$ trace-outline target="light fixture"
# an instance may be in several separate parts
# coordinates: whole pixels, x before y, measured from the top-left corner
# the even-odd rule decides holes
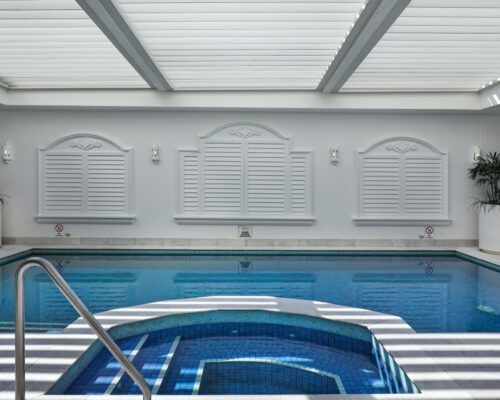
[[[160,148],[158,145],[154,145],[151,149],[151,158],[154,163],[158,163],[160,160]]]
[[[478,162],[481,155],[481,150],[479,146],[475,146],[473,149],[472,157],[472,161],[474,162]]]
[[[13,154],[12,145],[8,142],[4,144],[1,149],[1,153],[3,161],[8,164],[9,163],[12,161],[12,156]]]
[[[338,156],[339,150],[337,146],[331,146],[330,149],[330,160],[333,165],[334,163],[334,165],[338,163]]]

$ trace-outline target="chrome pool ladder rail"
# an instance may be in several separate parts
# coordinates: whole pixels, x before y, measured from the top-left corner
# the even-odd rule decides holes
[[[24,275],[26,271],[33,267],[38,266],[42,268],[49,276],[54,283],[81,317],[89,326],[127,373],[140,388],[144,400],[151,400],[151,391],[148,384],[142,375],[125,355],[113,339],[92,314],[56,269],[51,262],[43,258],[33,257],[24,261],[18,266],[15,276],[15,393],[15,400],[25,400],[25,315],[24,292]]]

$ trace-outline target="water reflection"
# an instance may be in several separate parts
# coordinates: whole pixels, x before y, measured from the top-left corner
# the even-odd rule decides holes
[[[325,301],[343,305],[365,308],[401,316],[419,332],[474,332],[500,331],[500,274],[455,257],[417,257],[259,256],[48,256],[72,287],[93,312],[167,299],[217,295],[265,295]],[[46,275],[33,268],[26,275],[27,296],[26,303],[26,316],[31,329],[56,329],[64,326],[76,318],[76,314]],[[13,275],[16,264],[0,267],[0,329],[11,330],[13,317]]]

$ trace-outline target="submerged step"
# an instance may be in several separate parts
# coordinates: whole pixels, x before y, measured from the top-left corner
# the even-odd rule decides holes
[[[125,373],[125,369],[121,368],[119,372],[117,373],[108,387],[105,391],[104,394],[112,394],[115,389]],[[131,362],[132,362],[139,352],[148,338],[150,336],[147,334],[143,336],[142,336],[135,348],[131,351],[129,356],[128,357]]]
[[[154,337],[147,341],[141,349],[133,361],[133,363],[143,376],[151,388],[152,394],[157,394],[160,386],[168,369],[170,363],[180,340],[180,336],[175,337],[166,337],[162,340],[158,340]],[[140,394],[140,389],[126,373],[111,394]]]

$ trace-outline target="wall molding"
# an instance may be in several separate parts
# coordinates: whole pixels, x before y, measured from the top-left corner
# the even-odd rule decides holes
[[[298,226],[303,225],[312,225],[316,222],[315,218],[297,217],[247,217],[249,218],[241,217],[215,216],[208,216],[204,215],[196,216],[188,216],[178,215],[174,217],[177,223],[187,225],[193,224],[212,225],[231,225],[240,224],[263,225],[294,225]]]
[[[442,226],[447,226],[451,224],[453,220],[446,218],[380,218],[369,218],[353,216],[352,219],[355,224],[359,226],[423,226],[427,225]]]
[[[80,216],[60,216],[56,217],[52,216],[36,216],[35,220],[40,223],[51,223],[55,224],[60,223],[88,224],[130,224],[134,223],[136,219],[136,215],[128,215],[124,216],[104,216],[100,217]]]

